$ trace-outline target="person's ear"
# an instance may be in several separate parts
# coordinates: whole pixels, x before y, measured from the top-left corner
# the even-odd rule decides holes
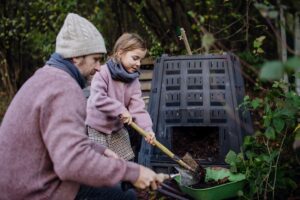
[[[71,61],[74,65],[79,66],[81,65],[83,61],[83,57],[81,56],[79,57],[75,57],[71,58]]]
[[[123,54],[123,50],[119,50],[117,53],[117,59],[120,63],[122,55]]]

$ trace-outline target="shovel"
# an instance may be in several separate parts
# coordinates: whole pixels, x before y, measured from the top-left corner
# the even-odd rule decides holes
[[[185,185],[192,185],[199,182],[199,180],[201,180],[203,175],[202,171],[199,169],[203,168],[201,167],[197,164],[197,166],[196,167],[192,167],[185,162],[178,156],[176,155],[167,148],[165,146],[155,139],[154,140],[154,145],[173,160],[179,164],[180,166],[184,168],[185,169],[181,169],[177,167],[176,169],[181,175],[181,180],[183,180],[182,184]],[[148,133],[138,126],[136,123],[133,122],[129,125],[141,135],[144,137],[148,137]]]

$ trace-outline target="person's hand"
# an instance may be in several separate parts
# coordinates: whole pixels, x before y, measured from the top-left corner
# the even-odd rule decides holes
[[[116,153],[111,150],[107,148],[106,148],[104,152],[104,154],[106,157],[118,159],[119,157]]]
[[[158,174],[156,174],[155,179],[155,181],[151,182],[151,188],[152,190],[156,190],[159,186],[159,185],[165,181],[165,180],[170,179],[170,176],[166,174],[160,173]]]
[[[159,173],[158,175],[157,173],[155,180],[156,178],[156,182],[160,184],[164,182],[162,181],[168,180],[166,179],[170,179],[170,176],[167,174]]]
[[[157,189],[159,184],[163,182],[164,180],[169,178],[169,176],[165,174],[157,174],[153,171],[150,169],[140,165],[140,173],[138,178],[136,182],[132,184],[137,188],[142,189],[146,189],[147,187],[151,187],[152,190],[156,190]]]
[[[122,120],[122,123],[130,125],[132,122],[132,117],[129,112],[125,111],[127,112],[125,112],[121,114],[120,113],[120,117],[119,115],[121,122]]]
[[[146,142],[150,143],[148,144],[154,145],[155,138],[156,140],[155,133],[153,132],[148,132],[147,138],[146,136],[145,138]]]

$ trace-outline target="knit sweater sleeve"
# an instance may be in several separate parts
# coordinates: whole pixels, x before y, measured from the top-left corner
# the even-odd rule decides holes
[[[81,90],[78,86],[74,87],[74,83],[68,84],[64,81],[53,81],[53,88],[57,91],[47,91],[52,93],[43,104],[40,109],[40,125],[42,134],[42,138],[52,162],[54,170],[61,180],[78,182],[84,184],[97,187],[104,186],[112,186],[122,180],[133,182],[137,180],[139,173],[139,167],[136,163],[127,162],[122,159],[116,159],[108,158],[98,152],[103,152],[103,149],[96,147],[97,150],[94,149],[94,145],[87,137],[84,123],[85,115],[85,100]]]
[[[95,74],[91,85],[91,95],[89,99],[89,103],[93,104],[93,106],[100,110],[108,116],[111,117],[117,117],[122,113],[123,113],[127,110],[123,104],[119,101],[113,98],[108,96],[108,93],[109,81],[111,81],[110,75],[106,65],[104,65],[100,71],[100,72]]]
[[[142,95],[140,83],[138,79],[136,79],[132,84],[131,86],[132,94],[128,108],[129,111],[137,124],[146,131],[148,132],[153,131],[152,128],[152,121],[149,114],[145,109],[145,104],[142,98]]]

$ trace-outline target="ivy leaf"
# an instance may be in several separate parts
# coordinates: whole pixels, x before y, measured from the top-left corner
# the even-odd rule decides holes
[[[237,154],[237,163],[243,162],[244,158],[244,156],[242,152],[241,152]]]
[[[284,120],[283,120],[279,118],[274,118],[276,119],[273,119],[272,123],[275,128],[276,132],[279,133],[282,131],[285,125],[285,124]]]
[[[261,3],[255,3],[254,5],[260,12],[263,17],[267,17],[268,13],[268,8],[269,10],[268,6],[265,5]]]
[[[232,164],[236,162],[237,156],[237,155],[234,151],[230,150],[227,154],[225,158],[225,161],[226,163],[231,165]]]
[[[212,34],[208,33],[204,34],[204,35],[202,39],[202,47],[204,47],[207,52],[209,51],[210,47],[214,44],[215,40],[214,36]]]
[[[193,18],[197,17],[196,16],[195,12],[191,11],[188,11],[187,14]]]
[[[243,191],[241,190],[240,189],[237,193],[238,196],[241,197],[244,195]]]
[[[244,139],[244,145],[246,146],[251,144],[251,140],[252,140],[251,136],[245,136]]]
[[[266,163],[271,163],[272,159],[271,157],[265,154],[264,154],[262,155],[261,156],[263,161],[268,162]]]
[[[288,69],[293,70],[300,69],[300,58],[298,57],[295,57],[288,59],[286,63],[284,63],[284,66]]]
[[[234,163],[230,165],[230,172],[235,173],[237,173],[237,168],[235,163]]]
[[[260,79],[265,80],[278,80],[282,78],[284,70],[283,69],[283,64],[281,62],[277,61],[270,61],[272,62],[267,62],[263,65],[261,70],[260,73]]]
[[[287,117],[292,116],[294,112],[292,111],[294,110],[285,109],[281,111],[280,114]]]
[[[247,151],[246,153],[246,157],[251,160],[257,156],[254,152],[250,151]]]
[[[261,102],[262,101],[258,98],[255,98],[251,103],[251,105],[253,108],[254,109],[258,108],[260,106]]]
[[[269,18],[273,19],[277,18],[278,14],[278,11],[274,10],[270,10],[272,11],[268,11],[268,14]]]
[[[260,48],[262,44],[266,37],[267,36],[261,36],[257,38],[256,38],[253,43],[253,47],[256,48]]]
[[[245,95],[243,101],[247,101],[251,99],[250,98],[248,95]]]
[[[275,139],[276,136],[275,133],[274,129],[272,127],[268,127],[265,132],[265,136],[269,139]]]
[[[263,49],[259,47],[258,49],[257,47],[257,53],[261,53],[260,54],[264,53],[264,50]]]
[[[255,157],[254,160],[256,163],[257,164],[261,162],[262,160],[261,156],[259,157]]]
[[[271,120],[269,116],[263,116],[263,123],[265,127],[266,127],[270,126],[271,122]]]

